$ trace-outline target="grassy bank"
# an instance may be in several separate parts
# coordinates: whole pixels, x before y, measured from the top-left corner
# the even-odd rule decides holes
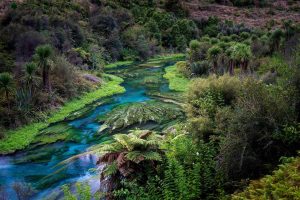
[[[106,69],[110,69],[115,68],[126,65],[130,65],[134,63],[134,61],[120,61],[106,65],[105,66],[104,68]]]
[[[159,55],[152,58],[148,60],[149,63],[153,62],[164,61],[174,61],[181,60],[185,58],[185,54],[177,53],[179,54],[173,54]]]
[[[158,64],[162,62],[174,61],[183,60],[185,58],[185,54],[168,54],[164,55],[159,55],[154,57],[146,61],[145,64]],[[119,61],[117,62],[116,62],[109,64],[104,67],[106,69],[110,69],[117,68],[121,66],[128,65],[130,65],[136,62],[134,61]]]
[[[8,131],[5,138],[0,141],[0,154],[6,154],[15,152],[16,150],[20,150],[26,148],[35,138],[41,129],[46,128],[49,124],[57,122],[63,120],[69,114],[84,107],[85,106],[100,98],[114,95],[120,93],[125,92],[125,89],[119,85],[124,81],[120,78],[112,75],[105,75],[108,80],[98,89],[83,95],[80,98],[72,100],[68,102],[58,110],[53,112],[53,114],[47,119],[43,122],[39,122],[30,124],[15,130]]]
[[[168,79],[169,83],[169,89],[177,91],[182,92],[186,91],[189,83],[189,80],[177,71],[176,65],[172,65],[174,66],[170,66],[165,69],[166,70],[166,74],[164,74],[164,78]]]

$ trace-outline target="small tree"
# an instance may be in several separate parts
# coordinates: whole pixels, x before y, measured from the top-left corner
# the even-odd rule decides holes
[[[25,66],[25,80],[29,90],[30,90],[31,93],[33,90],[34,80],[35,82],[36,78],[35,74],[37,69],[37,65],[35,63],[31,62],[32,63],[27,63]]]
[[[283,31],[282,33],[281,29],[277,29],[271,34],[270,38],[270,42],[271,50],[272,52],[277,51],[279,50],[279,46],[282,38],[283,36]]]
[[[38,62],[38,66],[42,68],[43,87],[46,91],[50,92],[51,91],[50,78],[49,79],[50,73],[50,57],[52,56],[53,52],[53,50],[51,46],[47,44],[48,45],[42,45],[37,47],[35,51],[36,53],[36,58]]]
[[[242,72],[246,72],[248,69],[248,67],[249,61],[252,56],[251,50],[249,45],[247,45],[242,43],[238,43],[233,46],[231,55],[234,60],[238,63],[239,63],[241,68]]]
[[[220,53],[221,55],[222,49],[218,46],[214,46],[209,49],[208,50],[208,58],[213,64],[213,72],[215,73],[217,72],[218,64],[218,60]]]
[[[6,99],[8,106],[9,110],[10,109],[9,94],[10,93],[13,91],[14,87],[14,83],[12,75],[10,73],[4,72],[5,73],[0,73],[0,90],[4,91]]]

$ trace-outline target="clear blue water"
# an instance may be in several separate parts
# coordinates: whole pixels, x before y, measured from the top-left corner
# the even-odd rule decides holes
[[[0,183],[2,190],[0,195],[5,196],[10,200],[18,199],[13,186],[17,183],[21,183],[25,188],[29,186],[35,190],[35,194],[28,199],[40,199],[47,197],[51,194],[60,196],[59,188],[64,184],[79,181],[89,180],[96,174],[89,169],[96,168],[96,156],[90,155],[81,156],[79,159],[66,166],[56,166],[61,162],[75,155],[85,152],[89,147],[95,143],[105,139],[105,138],[94,137],[101,124],[96,122],[97,117],[110,111],[116,106],[132,102],[143,102],[152,99],[146,93],[148,89],[142,82],[144,76],[136,78],[135,76],[126,79],[123,85],[126,89],[126,93],[114,96],[112,101],[107,104],[96,106],[89,114],[84,117],[68,122],[68,125],[79,132],[80,140],[76,142],[56,142],[56,143],[26,150],[10,156],[4,156],[0,157]],[[161,92],[169,92],[168,85],[164,82],[156,89]],[[163,69],[159,68],[151,69],[143,69],[152,73],[162,73]],[[90,183],[96,188],[100,187],[100,182],[96,179]]]

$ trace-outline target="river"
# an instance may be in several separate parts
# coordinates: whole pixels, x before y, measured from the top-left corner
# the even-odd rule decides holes
[[[61,199],[62,195],[60,191],[61,186],[65,184],[71,184],[79,181],[88,182],[92,187],[92,191],[96,191],[100,187],[100,182],[97,176],[100,170],[90,170],[97,168],[96,164],[97,158],[95,155],[87,155],[83,156],[66,166],[57,165],[63,161],[73,156],[85,152],[91,145],[107,140],[112,134],[102,134],[98,132],[102,124],[97,122],[97,118],[109,112],[118,106],[129,103],[150,101],[154,99],[159,100],[155,96],[173,93],[169,90],[167,81],[163,79],[164,68],[174,63],[170,62],[168,63],[162,63],[155,66],[137,66],[139,65],[124,66],[114,69],[109,70],[108,72],[120,76],[125,79],[122,85],[126,89],[125,93],[113,96],[109,100],[109,102],[99,105],[99,100],[90,105],[84,115],[74,119],[60,122],[54,125],[53,130],[58,130],[55,127],[63,127],[66,131],[70,131],[76,135],[76,140],[59,141],[51,144],[35,146],[32,146],[25,150],[12,155],[0,157],[0,182],[1,188],[0,199],[6,199],[13,200],[18,199],[16,191],[26,199]],[[156,81],[144,81],[147,79],[156,79]]]

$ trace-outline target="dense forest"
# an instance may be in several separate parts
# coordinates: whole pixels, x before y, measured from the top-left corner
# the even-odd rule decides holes
[[[84,0],[1,0],[0,5],[0,166],[0,199],[6,200],[49,199],[98,199],[159,200],[227,199],[240,200],[246,199],[295,200],[300,199],[300,41],[300,2],[295,0]]]

